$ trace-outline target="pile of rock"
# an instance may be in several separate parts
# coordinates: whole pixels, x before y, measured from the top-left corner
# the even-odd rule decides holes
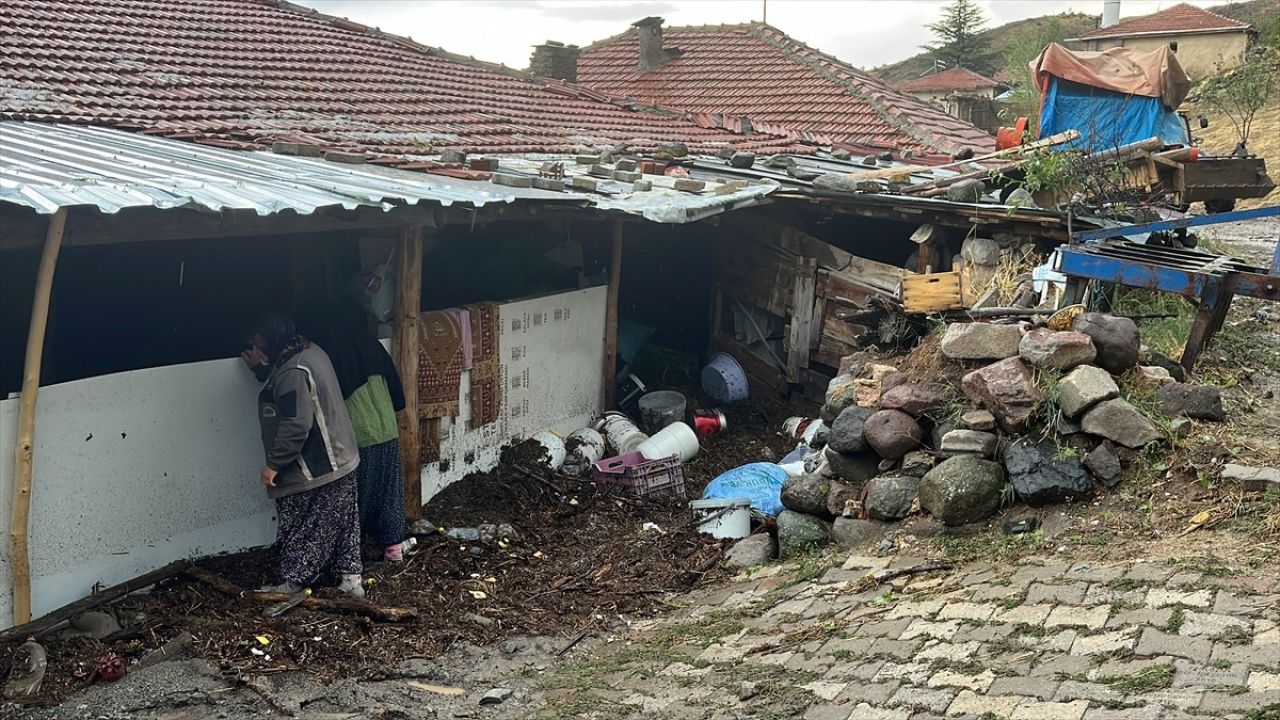
[[[1165,439],[1167,432],[1121,395],[1121,383],[1150,399],[1175,435],[1189,427],[1189,418],[1219,421],[1224,418],[1219,387],[1186,384],[1180,365],[1163,355],[1141,352],[1139,332],[1131,319],[1088,312],[1075,319],[1072,330],[1058,331],[1019,324],[957,323],[948,327],[941,341],[941,354],[968,369],[957,387],[939,382],[914,383],[891,366],[849,358],[831,383],[822,416],[830,431],[813,442],[824,443],[822,464],[813,473],[789,479],[781,494],[785,510],[778,518],[778,549],[782,558],[833,541],[852,548],[879,541],[891,524],[922,510],[948,526],[984,521],[1014,499],[1036,506],[1089,498],[1097,486],[1114,487],[1126,462],[1145,446]]]

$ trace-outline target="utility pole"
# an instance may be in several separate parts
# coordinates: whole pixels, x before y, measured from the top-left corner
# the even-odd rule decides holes
[[[767,24],[767,0],[761,0],[762,4],[762,23]]]

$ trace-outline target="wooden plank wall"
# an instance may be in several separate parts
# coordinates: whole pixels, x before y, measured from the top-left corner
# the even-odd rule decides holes
[[[718,307],[731,308],[734,300],[789,320],[784,342],[785,366],[755,356],[721,327],[721,312],[716,312],[712,328],[714,348],[736,356],[758,384],[779,391],[796,388],[819,403],[829,374],[814,365],[837,367],[842,357],[857,350],[859,339],[875,327],[866,323],[877,314],[876,304],[895,303],[902,278],[915,273],[854,255],[790,226],[758,213],[734,213],[722,217],[715,242],[714,265]]]

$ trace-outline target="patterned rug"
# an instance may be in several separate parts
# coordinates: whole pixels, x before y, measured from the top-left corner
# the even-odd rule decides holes
[[[419,361],[419,414],[421,418],[457,417],[460,410],[460,385],[464,362],[463,335],[457,312],[449,310],[422,313]]]
[[[496,421],[500,416],[502,387],[501,374],[499,307],[496,303],[483,303],[466,307],[470,314],[472,343],[471,398],[470,428],[478,428]]]

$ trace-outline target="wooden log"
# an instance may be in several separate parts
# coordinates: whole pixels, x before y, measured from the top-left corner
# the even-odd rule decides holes
[[[790,330],[790,348],[786,364],[788,380],[793,383],[799,381],[800,370],[808,367],[812,333],[817,261],[813,259],[796,258]]]
[[[402,227],[397,257],[395,323],[393,329],[393,352],[404,390],[405,408],[398,419],[404,486],[406,519],[413,520],[421,518],[423,501],[421,490],[421,434],[418,413],[418,372],[420,337],[419,320],[421,305],[423,244],[422,225],[411,225]]]
[[[623,227],[621,219],[614,219],[612,225],[609,280],[607,291],[604,364],[604,385],[602,397],[605,409],[612,409],[616,403],[617,346],[618,336],[618,311],[623,251]]]
[[[972,163],[1011,157],[1069,142],[1079,138],[1079,131],[1072,129],[1030,143],[976,156],[968,159],[939,165],[921,165],[901,167],[894,167],[872,171],[851,173],[850,176],[857,180],[867,180],[888,178],[903,174],[920,173],[931,173],[939,169],[951,169]]]
[[[31,584],[28,539],[30,504],[32,486],[35,422],[41,367],[54,273],[66,226],[68,209],[60,207],[50,219],[38,268],[24,360],[23,380],[18,415],[14,481],[10,519],[10,564],[13,588],[12,608],[14,625],[20,625],[31,621]]]
[[[386,622],[405,622],[416,618],[419,612],[415,609],[379,606],[362,599],[351,597],[329,598],[319,598],[312,596],[302,601],[299,605],[303,607],[360,615]],[[293,596],[284,593],[249,591],[208,570],[193,565],[186,568],[184,572],[191,577],[228,596],[256,603],[268,604],[289,601]]]
[[[192,564],[186,559],[176,561],[158,569],[94,593],[86,597],[68,604],[33,621],[7,629],[0,633],[0,644],[18,641],[34,636],[39,636],[64,625],[70,620],[83,613],[180,574]]]

